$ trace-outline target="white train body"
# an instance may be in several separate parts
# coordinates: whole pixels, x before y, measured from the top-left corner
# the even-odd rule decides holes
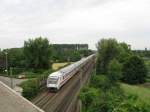
[[[81,59],[81,60],[74,63],[66,67],[61,69],[58,71],[54,72],[48,76],[47,81],[47,88],[52,89],[54,89],[59,90],[72,76],[78,72],[80,68],[84,66],[89,60],[89,59],[93,57],[95,55],[91,55],[86,58]]]

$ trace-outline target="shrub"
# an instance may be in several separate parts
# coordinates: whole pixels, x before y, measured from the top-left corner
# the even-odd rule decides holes
[[[84,104],[84,109],[87,110],[93,105],[96,105],[97,103],[98,98],[97,100],[99,93],[97,89],[90,87],[92,88],[88,87],[84,87],[81,91],[80,98],[81,99],[83,104]]]
[[[13,72],[12,74],[15,75],[17,75],[23,72],[24,71],[26,70],[23,68],[21,68],[13,67],[12,73]]]
[[[112,84],[118,82],[116,81],[120,81],[119,80],[122,76],[122,67],[120,63],[115,59],[114,59],[111,61],[110,62],[108,66],[108,74],[107,72],[108,77]]]
[[[147,75],[147,70],[143,60],[137,56],[132,56],[132,58],[131,56],[124,65],[123,68],[123,81],[130,84],[136,84],[145,82]]]
[[[37,79],[30,79],[26,81],[21,84],[22,89],[23,87],[23,91],[22,95],[26,98],[30,100],[31,99],[38,94],[38,93],[40,89],[40,88],[38,84]]]
[[[111,84],[108,78],[104,75],[92,75],[90,83],[90,86],[98,89],[99,88],[105,91],[110,88]]]
[[[30,100],[37,95],[40,91],[41,89],[42,91],[42,87],[45,86],[46,81],[47,77],[52,71],[53,70],[46,70],[46,71],[41,74],[42,75],[36,76],[37,74],[36,74],[32,72],[28,72],[27,78],[28,77],[29,79],[29,77],[33,79],[30,79],[24,82],[20,85],[23,89],[23,96],[28,99]],[[35,77],[37,78],[32,78],[34,77],[37,76]]]

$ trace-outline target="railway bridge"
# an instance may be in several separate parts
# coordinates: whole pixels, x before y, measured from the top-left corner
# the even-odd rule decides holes
[[[51,92],[47,89],[43,90],[43,92],[39,94],[36,98],[32,100],[33,105],[34,104],[46,112],[80,112],[80,105],[81,105],[80,101],[78,97],[81,87],[90,79],[90,75],[94,67],[95,63],[95,57],[91,60],[90,60],[77,72],[75,74],[59,91],[55,93],[56,92]]]

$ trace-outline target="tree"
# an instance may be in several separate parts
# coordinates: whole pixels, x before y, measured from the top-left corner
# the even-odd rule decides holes
[[[2,70],[3,72],[6,67],[6,60],[5,62],[6,58],[5,60],[6,57],[4,53],[5,52],[0,52],[0,73]]]
[[[137,56],[131,56],[123,66],[123,81],[130,84],[136,84],[145,82],[145,80],[147,76],[147,70],[143,60],[139,57]]]
[[[8,57],[9,67],[24,67],[24,59],[23,48],[12,48],[7,50],[8,54]]]
[[[108,38],[110,39],[101,39],[98,43],[96,47],[97,47],[97,57],[96,70],[96,74],[107,74],[108,70],[108,66],[111,60],[115,58],[116,59],[120,62],[119,63],[123,64],[132,54],[132,52],[130,48],[127,44],[123,42],[124,43],[118,43],[116,39]]]
[[[107,72],[108,65],[110,61],[119,55],[118,42],[117,43],[116,39],[109,38],[111,39],[102,39],[98,42],[97,47],[97,52],[98,50],[97,54],[97,58],[96,71],[97,74],[106,74]]]
[[[121,63],[127,62],[125,61],[129,59],[128,58],[132,55],[132,52],[130,48],[127,44],[123,42],[124,43],[119,43],[119,47],[118,45],[119,49],[119,54],[116,59],[119,59],[117,60]]]
[[[108,68],[108,73],[107,74],[109,79],[112,84],[116,83],[121,77],[122,75],[122,67],[120,63],[115,59],[111,60],[113,61],[110,61]]]
[[[49,43],[48,39],[40,37],[38,38],[34,39],[36,40],[30,39],[29,40],[24,42],[24,49],[25,61],[26,65],[28,68],[39,69],[45,69],[49,68],[49,62],[50,64],[49,60],[50,56],[51,49],[50,51]]]

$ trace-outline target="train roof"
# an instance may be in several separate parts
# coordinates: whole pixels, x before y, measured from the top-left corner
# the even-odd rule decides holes
[[[81,64],[85,61],[95,55],[91,55],[85,58],[82,58],[82,59],[76,62],[61,69],[57,71],[52,73],[52,74],[49,75],[49,77],[57,77],[65,75],[64,74],[69,72]]]
[[[57,71],[52,73],[48,76],[51,77],[58,77],[62,74],[61,73],[60,71]]]

